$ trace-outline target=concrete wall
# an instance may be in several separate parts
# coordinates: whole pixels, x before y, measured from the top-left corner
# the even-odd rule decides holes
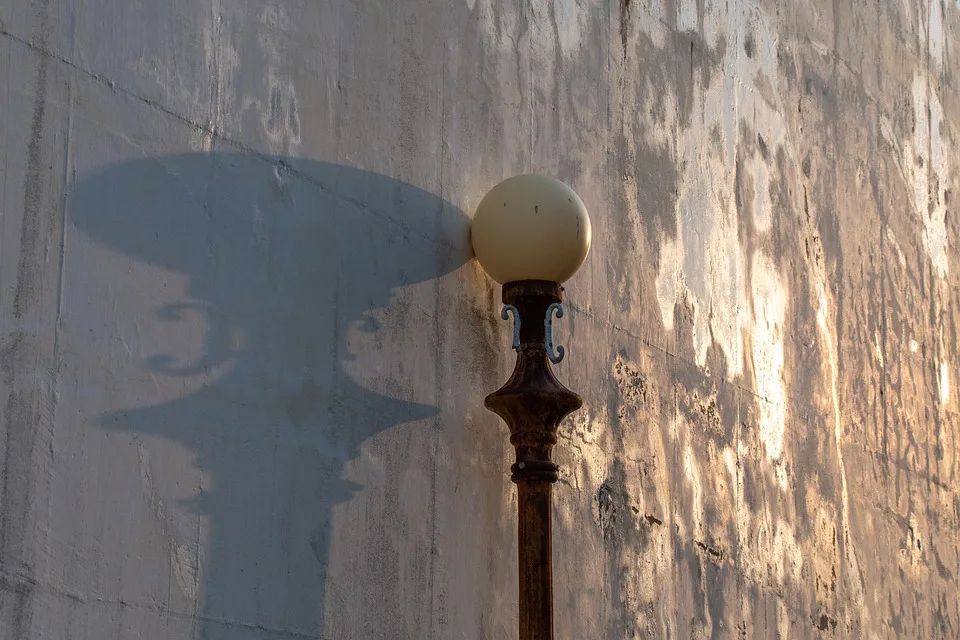
[[[960,240],[960,1],[499,0],[237,0],[0,0],[0,637],[15,639],[468,639],[513,637],[516,622],[515,493],[506,473],[513,454],[502,425],[481,403],[512,369],[508,323],[499,319],[499,291],[469,257],[469,217],[485,191],[505,176],[532,171],[551,173],[575,186],[592,212],[595,248],[567,289],[570,312],[556,327],[569,355],[557,373],[587,404],[563,424],[556,454],[563,476],[555,491],[556,619],[559,638],[960,637]]]

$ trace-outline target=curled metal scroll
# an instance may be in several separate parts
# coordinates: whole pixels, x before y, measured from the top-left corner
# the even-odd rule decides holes
[[[505,305],[502,310],[501,317],[505,320],[509,319],[508,312],[512,312],[514,322],[513,341],[512,348],[516,350],[520,348],[520,332],[521,318],[518,309],[513,305]]]
[[[562,304],[556,303],[552,303],[547,309],[544,322],[545,330],[545,345],[548,357],[552,363],[557,364],[564,359],[565,351],[564,347],[558,345],[556,349],[556,354],[554,354],[554,346],[552,336],[552,316],[555,309],[557,319],[563,318],[564,312]]]

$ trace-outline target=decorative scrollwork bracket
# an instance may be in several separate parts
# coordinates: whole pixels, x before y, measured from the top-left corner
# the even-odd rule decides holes
[[[555,365],[562,361],[565,355],[565,350],[563,346],[557,346],[555,355],[552,334],[553,311],[556,311],[556,317],[559,319],[563,317],[564,313],[563,305],[559,303],[553,303],[547,308],[544,322],[545,330],[545,346],[549,360]]]
[[[521,319],[518,309],[513,305],[508,304],[504,306],[501,313],[501,317],[505,320],[509,319],[509,313],[512,312],[514,322],[513,339],[512,348],[519,351],[520,345],[520,333]]]

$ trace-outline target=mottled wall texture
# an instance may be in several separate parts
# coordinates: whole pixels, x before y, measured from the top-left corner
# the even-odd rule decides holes
[[[561,427],[554,518],[558,638],[958,638],[960,631],[960,4],[957,0],[0,0],[0,639],[101,640],[466,640],[512,638],[517,624],[515,493],[505,426],[481,404],[513,368],[509,323],[500,320],[499,290],[470,257],[469,218],[484,192],[510,174],[544,171],[574,185],[593,214],[594,248],[581,272],[566,285],[570,312],[557,325],[557,338],[569,351],[557,374],[586,401]]]

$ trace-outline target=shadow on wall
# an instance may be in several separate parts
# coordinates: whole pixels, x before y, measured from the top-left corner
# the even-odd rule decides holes
[[[341,478],[345,463],[357,456],[360,443],[384,429],[436,415],[435,407],[388,397],[359,386],[343,368],[350,357],[346,336],[351,325],[372,333],[380,330],[370,311],[389,306],[393,289],[439,277],[469,260],[469,219],[452,205],[413,186],[361,170],[307,160],[215,153],[151,158],[110,167],[78,183],[73,200],[73,224],[88,236],[134,259],[183,273],[188,279],[187,301],[155,309],[160,320],[176,320],[184,313],[200,313],[207,323],[204,350],[192,363],[165,356],[150,357],[146,365],[159,376],[186,376],[221,370],[205,388],[162,404],[137,407],[100,417],[102,427],[171,439],[190,449],[211,486],[185,507],[203,515],[209,527],[201,557],[200,638],[236,638],[236,620],[259,638],[268,628],[319,637],[324,633],[324,592],[329,557],[331,509],[362,487]],[[364,586],[379,620],[403,620],[402,599],[377,593],[385,584]],[[364,637],[397,637],[398,629],[355,630]],[[367,513],[367,524],[377,529],[388,514]]]

